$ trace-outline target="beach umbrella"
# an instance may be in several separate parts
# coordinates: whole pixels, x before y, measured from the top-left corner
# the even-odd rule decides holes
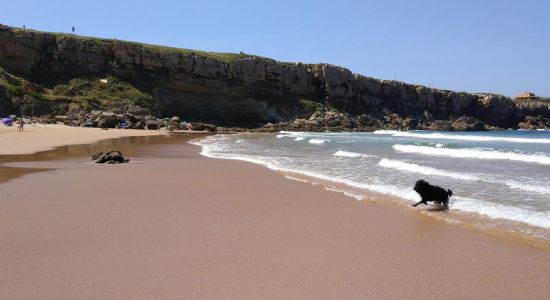
[[[3,118],[2,120],[2,124],[6,126],[11,126],[13,122],[13,119],[9,118]]]

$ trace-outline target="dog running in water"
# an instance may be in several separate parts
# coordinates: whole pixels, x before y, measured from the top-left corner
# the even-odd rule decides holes
[[[422,200],[412,205],[415,207],[421,204],[427,205],[427,202],[432,201],[443,205],[448,208],[449,199],[453,194],[450,189],[445,190],[444,188],[438,186],[432,185],[427,182],[423,180],[418,180],[415,184],[414,190],[421,196],[421,199]]]

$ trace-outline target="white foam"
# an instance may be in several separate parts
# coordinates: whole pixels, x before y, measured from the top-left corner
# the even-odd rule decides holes
[[[464,180],[480,180],[480,178],[472,175],[455,172],[428,167],[396,160],[387,159],[383,159],[377,164],[385,168],[388,168],[426,175],[429,175],[447,177]]]
[[[321,139],[313,138],[309,140],[309,143],[312,144],[322,144],[326,142],[327,142],[329,141],[325,139]]]
[[[342,150],[339,150],[332,155],[334,156],[343,157],[356,158],[361,157],[365,158],[374,156],[362,153],[351,152]]]
[[[285,178],[296,181],[301,182],[310,182],[304,179],[293,176],[287,175],[285,175]]]
[[[296,141],[301,141],[306,139],[306,134],[305,134],[301,132],[289,132],[281,131],[280,133],[276,135],[277,140],[278,139],[288,137],[288,138],[292,138]]]
[[[298,135],[301,134],[307,134],[306,132],[296,131],[279,131],[280,134]]]
[[[235,160],[240,160],[263,165],[270,169],[277,171],[299,174],[325,181],[346,185],[354,188],[365,189],[383,194],[387,194],[412,201],[418,201],[421,199],[416,192],[411,188],[407,188],[390,185],[363,183],[352,180],[324,174],[299,169],[280,166],[275,160],[268,159],[255,156],[238,154],[232,154],[216,152],[216,150],[221,150],[212,144],[207,142],[211,137],[204,138],[206,139],[190,142],[196,145],[202,146],[201,154],[208,157]]]
[[[378,130],[373,133],[375,134],[386,135],[390,135],[396,137],[410,137],[428,139],[442,139],[453,140],[476,141],[482,142],[493,141],[505,142],[518,143],[527,143],[546,144],[550,144],[550,139],[544,138],[530,138],[508,137],[485,136],[477,135],[457,135],[453,134],[433,133],[404,132],[400,131],[390,130]]]
[[[509,180],[511,181],[501,181],[501,184],[502,183],[513,189],[523,190],[524,191],[537,193],[544,194],[550,194],[550,188],[547,187],[542,185],[533,185]]]
[[[491,203],[475,199],[455,196],[453,198],[452,208],[466,212],[476,213],[487,216],[494,219],[503,219],[515,221],[535,226],[546,228],[550,228],[550,213],[546,212],[536,212],[523,208],[500,204]]]
[[[340,189],[332,187],[325,187],[325,190],[337,192],[342,193],[347,196],[350,197],[354,198],[357,200],[362,200],[364,199],[366,195],[359,193],[347,191],[343,189]]]
[[[203,140],[195,140],[190,143],[202,146],[201,154],[208,157],[246,161],[265,166],[273,170],[302,175],[310,178],[351,187],[353,189],[330,187],[328,189],[341,192],[358,199],[363,199],[364,195],[354,189],[361,189],[397,197],[406,201],[413,202],[419,201],[420,197],[412,188],[386,184],[361,182],[336,176],[290,167],[283,166],[277,160],[258,156],[226,153],[223,146],[216,143],[219,139],[208,137]],[[526,208],[488,202],[480,200],[457,196],[453,196],[450,208],[466,212],[477,213],[495,219],[505,219],[545,228],[550,228],[550,212],[536,212]],[[472,175],[459,173],[451,173],[446,171],[404,162],[387,159],[382,159],[379,164],[384,167],[394,168],[407,171],[430,175],[445,176],[440,173],[444,172],[448,178],[454,176],[458,179],[475,180],[480,178]],[[546,188],[509,181],[500,181],[510,187],[525,190],[530,189],[535,192],[550,192]],[[308,181],[288,174],[285,178],[301,181]],[[449,149],[432,148],[438,150],[455,150]],[[481,178],[482,181],[489,180]]]
[[[386,159],[382,159],[378,164],[379,166],[392,169],[431,176],[449,177],[451,178],[469,181],[479,181],[488,183],[505,185],[510,188],[514,189],[543,194],[550,194],[550,188],[540,185],[535,185],[527,184],[511,180],[493,180],[488,176],[466,174],[462,173],[428,167],[396,160]]]
[[[398,144],[393,146],[394,149],[401,152],[428,155],[445,156],[459,158],[485,159],[490,160],[503,160],[518,161],[532,163],[536,163],[546,165],[550,165],[550,157],[542,154],[524,154],[513,152],[507,152],[492,150],[487,150],[472,148],[459,149],[439,148],[425,146],[409,145],[402,145]]]

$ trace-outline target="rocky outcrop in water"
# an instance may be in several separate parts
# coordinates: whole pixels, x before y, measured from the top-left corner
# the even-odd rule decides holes
[[[380,80],[353,73],[348,69],[327,64],[285,63],[266,58],[243,54],[210,53],[139,44],[128,42],[22,30],[0,26],[0,65],[7,70],[39,83],[54,84],[75,76],[97,76],[110,73],[138,85],[139,89],[153,95],[155,107],[162,116],[176,115],[185,120],[192,120],[228,126],[259,126],[268,122],[272,124],[283,123],[296,119],[290,127],[300,129],[341,128],[345,130],[356,130],[387,127],[403,129],[426,128],[442,129],[479,128],[481,126],[453,126],[441,121],[451,121],[461,117],[474,118],[491,127],[514,128],[528,115],[539,114],[546,116],[550,110],[548,106],[529,107],[525,105],[517,107],[511,99],[500,95],[463,93],[429,88],[396,81]],[[319,107],[336,111],[352,118],[349,122],[340,115],[334,115],[328,119],[319,119]]]

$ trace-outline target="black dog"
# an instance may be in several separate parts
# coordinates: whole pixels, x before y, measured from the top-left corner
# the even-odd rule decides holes
[[[420,204],[425,204],[426,206],[428,201],[433,201],[442,204],[446,207],[448,207],[449,197],[453,195],[452,191],[449,189],[446,190],[438,186],[432,185],[427,182],[423,180],[418,180],[415,184],[414,190],[421,196],[421,201],[412,205],[415,207]]]

